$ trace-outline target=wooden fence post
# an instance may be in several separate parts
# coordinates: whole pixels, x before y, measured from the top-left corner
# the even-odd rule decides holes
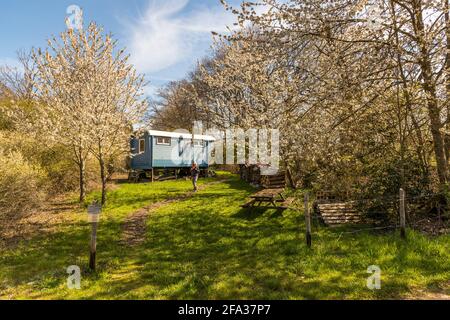
[[[306,243],[308,247],[311,247],[311,241],[312,243],[311,234],[311,219],[309,211],[309,194],[306,192],[304,196],[304,212],[305,216],[306,234]]]
[[[400,226],[401,238],[406,239],[406,225],[405,206],[405,193],[404,189],[401,188],[400,191],[400,200],[399,205],[400,213],[399,211],[400,217]]]

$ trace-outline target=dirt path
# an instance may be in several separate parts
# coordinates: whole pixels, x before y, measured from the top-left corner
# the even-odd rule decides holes
[[[415,293],[407,297],[406,296],[406,300],[449,300],[450,302],[450,295],[445,293],[435,292],[423,291],[419,291]]]
[[[416,288],[412,293],[405,298],[408,300],[449,300],[450,302],[450,281],[445,282],[447,283],[442,283],[439,287],[434,289],[435,290]]]
[[[122,228],[122,232],[121,243],[128,246],[133,246],[141,244],[145,241],[146,227],[148,217],[151,212],[159,208],[170,204],[179,201],[187,199],[193,196],[196,192],[190,191],[185,193],[178,196],[154,203],[140,209],[129,215],[124,222]],[[198,186],[198,191],[203,190],[212,185],[220,183],[227,181],[226,179],[216,181],[207,183],[202,185]]]

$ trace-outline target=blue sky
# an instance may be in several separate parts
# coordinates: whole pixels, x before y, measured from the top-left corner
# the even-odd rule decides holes
[[[21,49],[28,50],[32,47],[44,47],[48,38],[66,29],[67,8],[71,5],[77,5],[83,9],[84,24],[94,21],[104,27],[105,31],[112,32],[121,47],[126,47],[139,72],[144,73],[150,82],[148,93],[152,94],[160,87],[169,81],[183,78],[187,73],[195,67],[197,61],[209,53],[212,42],[211,31],[226,32],[226,26],[231,26],[235,20],[232,14],[224,10],[219,0],[57,0],[2,0],[0,10],[0,64],[14,65],[17,50]],[[240,0],[232,0],[229,4],[238,4]]]

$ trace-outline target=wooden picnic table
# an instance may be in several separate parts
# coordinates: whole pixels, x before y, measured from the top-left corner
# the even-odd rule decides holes
[[[280,188],[276,189],[265,189],[258,192],[250,196],[252,200],[243,205],[242,207],[251,209],[255,207],[268,208],[272,208],[282,210],[289,208],[287,207],[292,201],[292,199],[286,199],[283,195],[284,189]]]

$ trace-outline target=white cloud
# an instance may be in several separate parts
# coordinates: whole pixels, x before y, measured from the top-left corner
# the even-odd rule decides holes
[[[144,94],[148,97],[149,97],[153,98],[157,96],[159,88],[158,86],[150,85],[152,84],[148,84],[142,89],[144,90]]]
[[[185,13],[189,0],[150,0],[149,4],[141,18],[133,24],[128,26],[130,37],[129,49],[131,54],[131,60],[136,66],[140,72],[152,73],[160,71],[172,66],[196,54],[194,50],[199,43],[211,38],[211,31],[226,32],[228,26],[232,26],[235,20],[234,16],[228,12],[219,4],[213,7],[199,7]]]

